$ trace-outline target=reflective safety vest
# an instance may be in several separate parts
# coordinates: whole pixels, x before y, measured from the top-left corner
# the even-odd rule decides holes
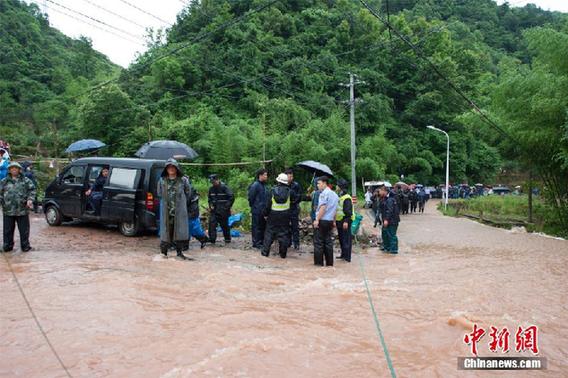
[[[271,209],[274,211],[285,211],[290,210],[290,196],[289,194],[286,202],[281,204],[276,202],[273,195],[272,199],[272,205]]]
[[[344,219],[345,215],[343,208],[344,203],[346,199],[348,199],[352,200],[352,197],[348,194],[344,194],[343,196],[339,197],[339,201],[337,210],[336,215],[336,221],[341,221]],[[352,209],[352,214],[351,219],[355,221],[355,212],[353,207]]]

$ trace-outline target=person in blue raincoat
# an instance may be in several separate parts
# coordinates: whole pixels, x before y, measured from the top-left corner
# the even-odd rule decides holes
[[[10,163],[10,158],[8,153],[4,149],[0,149],[0,180],[4,179],[8,174],[8,167]]]
[[[201,225],[199,206],[199,194],[192,185],[191,189],[190,202],[188,207],[189,225],[189,231],[190,237],[196,238],[201,244],[201,248],[204,248],[209,239],[205,233]]]

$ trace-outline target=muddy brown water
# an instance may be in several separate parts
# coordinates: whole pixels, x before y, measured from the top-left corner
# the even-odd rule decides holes
[[[153,237],[125,238],[113,230],[75,225],[50,228],[40,216],[32,219],[34,251],[24,254],[17,252],[0,257],[0,377],[62,377],[66,376],[37,327],[15,283],[5,258],[10,262],[42,327],[73,377],[186,377],[190,376],[245,377],[388,377],[389,372],[373,321],[357,257],[351,263],[337,262],[334,268],[316,268],[306,245],[302,255],[291,251],[286,261],[276,256],[264,258],[256,251],[223,247],[199,249],[192,243],[193,261],[184,262],[173,258],[163,259],[157,255],[157,239]],[[442,217],[429,202],[426,214],[405,216],[399,230],[401,255],[391,257],[371,248],[362,253],[372,296],[396,372],[400,377],[497,376],[568,376],[568,241],[492,228],[471,221]],[[507,326],[512,330],[532,324],[539,326],[540,355],[548,358],[548,370],[535,372],[458,372],[456,358],[470,355],[470,348],[462,342],[466,329],[448,325],[448,319],[462,316],[484,326]],[[486,339],[479,346],[481,356],[490,356]],[[511,351],[508,356],[528,355]],[[367,222],[367,230],[376,232]]]

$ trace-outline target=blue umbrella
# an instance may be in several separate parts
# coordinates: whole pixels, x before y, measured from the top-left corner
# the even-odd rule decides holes
[[[67,153],[86,152],[90,152],[95,151],[101,148],[106,146],[106,144],[98,140],[90,139],[84,139],[75,142],[68,146],[68,148],[64,151]]]

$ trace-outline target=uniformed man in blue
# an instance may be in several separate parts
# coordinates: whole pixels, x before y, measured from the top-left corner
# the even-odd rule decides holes
[[[340,179],[337,184],[339,189],[339,201],[336,214],[336,224],[341,250],[341,254],[336,258],[341,259],[347,262],[351,262],[352,241],[351,226],[355,216],[355,213],[353,207],[352,198],[348,192],[348,183],[346,180]]]
[[[317,178],[317,185],[320,192],[319,196],[318,205],[313,224],[314,230],[314,265],[324,266],[324,261],[326,266],[333,266],[333,249],[332,232],[335,221],[336,213],[339,199],[336,193],[329,188],[329,179],[325,176]]]
[[[211,186],[208,193],[208,200],[210,213],[209,226],[209,238],[211,243],[215,245],[217,234],[216,226],[220,224],[223,234],[225,243],[231,243],[231,235],[229,225],[229,217],[231,214],[231,208],[235,199],[234,194],[228,186],[222,183],[218,175],[215,174],[210,176]]]
[[[267,202],[264,214],[267,218],[267,224],[264,239],[264,245],[262,251],[262,255],[268,257],[270,253],[270,249],[274,240],[277,239],[279,244],[279,253],[281,258],[286,258],[288,248],[290,244],[290,228],[291,206],[291,191],[288,182],[288,176],[284,173],[280,173],[276,179],[277,185],[271,189]]]
[[[250,185],[248,189],[248,199],[251,210],[251,228],[252,244],[253,248],[262,249],[263,245],[265,229],[266,229],[266,222],[264,216],[264,211],[266,207],[268,195],[268,189],[266,183],[268,179],[268,172],[265,168],[257,170],[255,182]]]

